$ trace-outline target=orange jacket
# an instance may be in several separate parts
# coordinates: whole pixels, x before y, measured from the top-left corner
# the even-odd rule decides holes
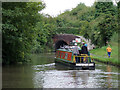
[[[112,49],[109,47],[107,48],[107,52],[111,52]]]

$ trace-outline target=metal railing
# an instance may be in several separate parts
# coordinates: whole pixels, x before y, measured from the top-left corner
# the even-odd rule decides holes
[[[81,62],[78,63],[89,63],[94,61],[90,58],[93,56],[89,56],[86,54],[82,54],[78,56],[77,55],[73,55],[73,62],[76,63],[76,59],[79,59],[77,60]]]

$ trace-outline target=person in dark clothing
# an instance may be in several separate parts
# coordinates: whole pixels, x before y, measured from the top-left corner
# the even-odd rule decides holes
[[[81,49],[81,53],[84,54],[88,54],[88,52],[87,45],[86,47],[84,42],[83,45]]]
[[[88,55],[87,43],[86,46],[84,42],[83,45],[81,49],[81,54],[87,54]],[[82,56],[82,61],[81,62],[83,63],[84,56],[83,58]]]

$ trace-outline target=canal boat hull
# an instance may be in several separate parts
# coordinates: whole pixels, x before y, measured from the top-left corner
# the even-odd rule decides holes
[[[56,64],[61,64],[67,67],[71,67],[69,68],[73,69],[86,70],[95,70],[95,63],[94,62],[88,63],[75,63],[69,62],[55,58],[55,64],[58,65]]]
[[[74,69],[82,69],[95,70],[95,64],[92,60],[91,62],[91,57],[85,54],[83,54],[75,56],[72,51],[63,49],[58,49],[56,52],[55,63],[65,64],[63,65],[71,67]],[[79,62],[76,62],[76,58],[77,58]]]

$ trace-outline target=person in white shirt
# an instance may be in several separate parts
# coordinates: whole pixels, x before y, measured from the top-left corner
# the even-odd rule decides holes
[[[73,54],[76,56],[80,55],[79,54],[79,46],[78,48],[77,43],[75,43],[75,47],[73,49]],[[77,57],[75,57],[76,61],[76,63],[79,63],[79,58]]]

